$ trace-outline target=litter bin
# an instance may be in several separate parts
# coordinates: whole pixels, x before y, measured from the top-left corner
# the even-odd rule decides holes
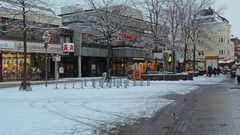
[[[193,80],[194,72],[193,71],[189,71],[188,74],[188,80]]]

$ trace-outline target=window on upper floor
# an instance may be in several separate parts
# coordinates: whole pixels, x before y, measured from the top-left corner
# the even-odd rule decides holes
[[[224,43],[225,42],[225,38],[221,37],[220,39],[219,37],[219,43]]]
[[[199,56],[204,56],[204,51],[202,50],[200,51],[199,52]]]
[[[219,50],[219,55],[224,55],[225,54],[225,50]]]
[[[60,38],[60,42],[61,44],[66,43],[71,43],[71,37],[65,36],[61,36]]]
[[[223,26],[219,26],[218,28],[219,32],[221,32],[225,31],[225,27]]]

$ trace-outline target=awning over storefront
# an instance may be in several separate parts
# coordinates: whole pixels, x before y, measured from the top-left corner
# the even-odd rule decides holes
[[[229,64],[234,62],[234,60],[219,60],[219,64]]]

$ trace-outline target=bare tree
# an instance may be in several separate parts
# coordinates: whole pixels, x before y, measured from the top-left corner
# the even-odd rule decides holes
[[[185,69],[186,65],[186,62],[188,46],[192,44],[193,46],[193,70],[195,70],[196,52],[196,43],[198,40],[200,35],[201,35],[207,31],[208,30],[209,30],[206,26],[198,22],[198,19],[200,12],[201,11],[209,6],[213,5],[213,0],[183,0],[182,3],[181,7],[178,8],[182,11],[181,28],[181,33],[182,37],[181,37],[184,44],[184,59],[183,64]]]
[[[144,13],[146,17],[145,18],[147,22],[148,20],[150,24],[151,36],[152,34],[153,45],[156,51],[157,51],[159,47],[161,50],[166,46],[168,31],[166,24],[168,22],[162,16],[164,15],[163,11],[166,1],[167,0],[145,0],[140,4],[142,4],[142,8],[145,13]]]
[[[154,52],[158,52],[164,50],[164,48],[168,46],[169,42],[168,38],[169,30],[168,28],[166,19],[162,16],[164,16],[164,9],[167,2],[167,0],[132,0],[134,7],[138,8],[138,9],[143,11],[144,19],[148,28],[147,30],[148,32],[148,36],[150,36],[151,41],[149,41],[145,44],[144,49],[148,51],[146,51],[146,54],[149,54],[149,46],[151,48],[150,50]],[[155,70],[157,70],[157,59],[155,59]],[[148,60],[145,61],[146,65],[148,65]]]
[[[3,11],[6,18],[8,18],[7,22],[2,23],[1,25],[6,25],[10,28],[9,30],[3,32],[11,32],[12,30],[19,29],[22,31],[22,35],[24,54],[24,61],[22,82],[20,88],[21,89],[26,90],[30,90],[27,86],[27,35],[27,31],[30,29],[37,28],[41,29],[44,25],[48,27],[48,23],[54,18],[49,17],[48,19],[44,18],[47,14],[50,16],[50,14],[53,15],[53,11],[49,8],[47,8],[48,4],[41,0],[1,0],[0,3],[1,10]],[[43,22],[39,23],[40,20],[44,20],[44,24]]]
[[[130,24],[129,18],[133,17],[133,14],[139,14],[137,10],[134,10],[128,6],[128,0],[86,0],[87,3],[92,10],[93,8],[93,12],[87,16],[82,17],[90,24],[91,29],[99,33],[98,37],[102,37],[107,45],[108,47],[108,53],[106,69],[108,71],[110,68],[110,62],[112,55],[112,44],[113,34],[118,34]]]
[[[168,20],[168,24],[170,31],[170,37],[172,52],[172,59],[173,57],[172,67],[174,74],[176,71],[176,58],[175,54],[177,41],[179,41],[180,37],[180,29],[182,17],[182,11],[180,7],[182,4],[182,0],[169,0],[166,5],[166,10],[165,8],[166,16],[165,15],[167,22]]]

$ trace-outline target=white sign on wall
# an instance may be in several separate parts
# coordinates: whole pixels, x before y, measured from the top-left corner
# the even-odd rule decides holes
[[[53,57],[53,61],[61,61],[61,56],[57,55]]]
[[[74,43],[63,43],[63,52],[74,52]]]
[[[154,53],[154,58],[161,59],[163,58],[163,53]]]
[[[0,40],[0,48],[5,49],[14,49],[15,47],[15,45],[13,41],[10,41]]]
[[[59,67],[59,73],[63,74],[64,72],[64,68],[63,67]]]

